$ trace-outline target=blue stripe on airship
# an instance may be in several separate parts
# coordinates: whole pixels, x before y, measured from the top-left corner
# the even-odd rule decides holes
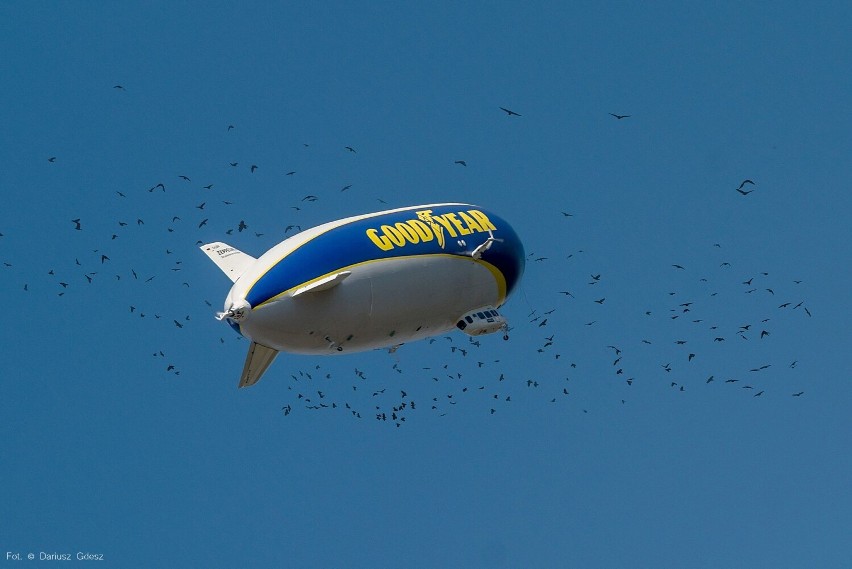
[[[524,267],[524,250],[520,240],[508,223],[498,216],[475,206],[464,204],[449,204],[417,207],[362,219],[333,228],[301,245],[283,258],[258,279],[247,293],[246,299],[252,307],[256,307],[280,294],[321,276],[364,262],[415,255],[448,254],[470,257],[470,252],[488,238],[490,229],[497,240],[482,254],[482,259],[497,268],[505,276],[507,297],[522,275]]]

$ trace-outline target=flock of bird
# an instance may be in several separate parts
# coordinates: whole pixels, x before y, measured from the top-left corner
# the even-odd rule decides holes
[[[470,338],[458,334],[429,339],[431,357],[443,363],[404,369],[408,382],[400,384],[403,367],[397,360],[378,383],[368,383],[364,372],[356,369],[348,382],[342,382],[317,366],[313,373],[302,371],[291,375],[288,389],[294,396],[283,407],[287,415],[300,406],[310,410],[341,409],[363,419],[365,405],[376,419],[400,426],[414,409],[423,409],[444,415],[461,402],[478,406],[484,413],[493,414],[535,394],[546,403],[563,405],[570,401],[578,411],[589,412],[588,401],[573,402],[576,393],[608,388],[622,405],[629,402],[634,392],[669,390],[681,396],[717,385],[741,395],[757,398],[775,396],[802,397],[804,389],[785,390],[789,382],[778,379],[783,373],[794,374],[799,362],[790,356],[783,360],[771,346],[773,334],[788,335],[797,328],[797,319],[812,317],[804,300],[778,302],[780,292],[798,299],[802,282],[775,283],[765,271],[741,280],[728,261],[720,261],[696,275],[679,263],[671,263],[676,291],[667,291],[634,315],[645,332],[638,335],[613,332],[604,322],[625,317],[605,310],[608,296],[597,298],[599,290],[607,287],[606,275],[576,272],[576,288],[557,291],[552,308],[531,310],[528,320],[516,326],[511,335],[531,339],[540,336],[540,343],[522,342],[498,353],[536,363],[521,374],[507,374],[499,359],[489,359],[494,353],[492,338]],[[737,350],[752,354],[753,364],[739,369],[725,363]],[[614,343],[583,341],[587,329],[602,328]],[[720,306],[734,304],[743,321],[729,322],[719,318]],[[565,333],[565,321],[578,312],[588,314],[598,310],[598,319],[569,322],[574,332]],[[588,255],[578,252],[564,260],[568,262]],[[350,384],[351,392],[332,386]],[[530,260],[550,261],[531,253]],[[445,386],[439,396],[433,393],[438,385]],[[713,249],[721,254],[721,245],[713,244]],[[577,310],[581,303],[587,310]]]
[[[281,412],[287,417],[297,411],[344,412],[356,419],[372,419],[400,426],[415,414],[447,414],[463,402],[490,416],[531,397],[553,405],[569,401],[578,411],[589,412],[589,405],[575,395],[605,385],[618,387],[614,400],[626,405],[636,390],[664,388],[681,394],[719,384],[756,398],[781,393],[770,378],[780,370],[796,370],[799,360],[755,349],[755,354],[771,354],[746,369],[729,369],[723,364],[727,345],[764,347],[796,325],[794,318],[813,316],[801,295],[802,281],[778,282],[767,272],[753,272],[725,258],[723,245],[716,243],[706,253],[704,266],[691,267],[679,262],[670,263],[672,288],[633,315],[639,324],[627,333],[619,323],[625,315],[607,308],[618,300],[609,293],[608,276],[596,270],[593,254],[584,251],[529,254],[527,275],[548,264],[547,275],[560,275],[560,286],[554,285],[550,307],[530,307],[527,320],[515,324],[508,344],[490,337],[472,338],[459,333],[428,339],[428,361],[416,362],[422,355],[403,357],[404,349],[378,358],[351,356],[351,372],[317,358],[281,359],[265,383],[288,382]],[[4,246],[4,284],[23,293],[85,298],[93,290],[122,306],[125,317],[157,327],[158,334],[198,334],[197,350],[211,349],[201,341],[217,334],[219,345],[242,340],[204,315],[212,314],[221,302],[200,298],[180,255],[197,253],[196,244],[238,236],[279,239],[299,232],[308,221],[314,222],[324,199],[349,191],[355,184],[345,180],[326,190],[290,198],[288,224],[274,231],[236,213],[252,209],[238,192],[222,193],[219,181],[194,181],[190,173],[179,173],[147,184],[113,190],[110,199],[117,218],[108,220],[88,216],[85,210],[67,219],[65,228],[56,228],[66,246],[42,266],[17,258]],[[156,369],[168,376],[192,377],[192,369],[166,345],[149,348]],[[251,161],[232,160],[220,165],[225,170],[251,177],[263,167]],[[718,321],[719,307],[732,302],[741,303],[743,318],[736,322]],[[157,285],[168,298],[155,306],[147,305],[140,289]],[[523,373],[508,374],[501,365],[500,357],[533,362]],[[746,178],[735,189],[743,198],[757,190],[756,182]],[[554,223],[570,223],[575,214],[555,211]],[[609,337],[595,344],[593,329],[608,330]],[[49,156],[47,168],[62,168],[61,156]],[[354,146],[340,144],[340,153],[357,155]],[[498,108],[514,120],[523,115],[504,107]],[[287,372],[296,360],[311,366]],[[800,398],[806,391],[799,387],[786,395]],[[230,123],[222,132],[227,137],[238,128]],[[156,251],[148,244],[169,242],[168,246]],[[619,121],[632,115],[608,113]],[[467,168],[467,161],[459,158],[452,163]],[[288,169],[282,176],[294,176],[297,171]]]

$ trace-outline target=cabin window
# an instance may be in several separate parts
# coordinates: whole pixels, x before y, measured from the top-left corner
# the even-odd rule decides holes
[[[460,330],[464,330],[465,329],[467,325],[464,320],[459,320],[457,324],[457,326]]]
[[[472,317],[468,315],[468,316],[465,317],[465,320],[469,323],[473,323],[473,321]]]
[[[477,315],[478,318],[481,319],[485,319],[485,317],[483,313],[482,312],[478,312]]]

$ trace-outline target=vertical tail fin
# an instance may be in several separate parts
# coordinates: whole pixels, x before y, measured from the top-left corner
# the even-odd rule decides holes
[[[244,367],[238,387],[241,388],[253,385],[257,382],[278,354],[277,350],[252,342],[249,348]]]
[[[255,258],[231,246],[221,242],[215,242],[200,246],[201,250],[234,282],[257,260]]]

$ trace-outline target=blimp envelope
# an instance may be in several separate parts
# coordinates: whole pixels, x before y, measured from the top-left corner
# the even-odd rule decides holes
[[[304,354],[342,354],[378,348],[390,348],[458,328],[471,335],[507,330],[506,321],[497,311],[518,284],[524,269],[524,248],[516,233],[503,218],[479,206],[461,203],[442,203],[407,207],[346,218],[317,226],[284,240],[257,259],[223,242],[210,243],[200,247],[234,283],[218,316],[252,342],[240,382],[241,387],[255,383],[280,351]]]

